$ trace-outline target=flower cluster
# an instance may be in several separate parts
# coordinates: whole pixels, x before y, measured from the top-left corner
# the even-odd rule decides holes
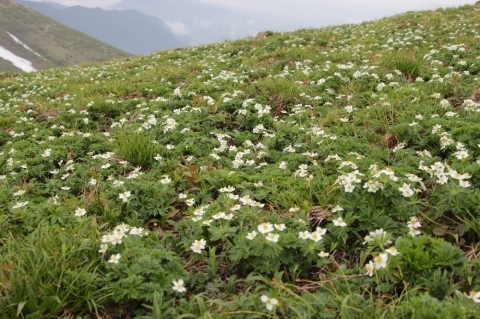
[[[384,248],[384,252],[377,255],[365,265],[367,272],[366,274],[372,277],[375,271],[387,267],[387,263],[389,258],[389,255],[394,256],[398,255],[399,251],[393,246],[390,247],[385,249]],[[374,244],[379,247],[383,248],[387,245],[392,244],[391,237],[392,236],[382,229],[378,229],[365,236],[363,244]]]
[[[409,229],[409,234],[412,236],[416,236],[421,234],[420,230],[417,228],[421,228],[421,224],[417,217],[411,217],[409,221],[407,222],[407,226]]]
[[[122,244],[123,239],[130,235],[143,237],[142,236],[148,235],[148,233],[145,229],[137,227],[132,227],[123,223],[116,226],[111,233],[107,233],[101,237],[101,243],[100,248],[98,252],[105,254],[110,245],[114,246],[117,245]],[[118,263],[121,256],[118,252],[117,254],[113,254],[110,258],[109,263]]]
[[[299,232],[299,238],[304,240],[309,239],[315,242],[317,242],[323,239],[323,236],[326,234],[327,230],[320,227],[317,227],[315,231],[314,232],[304,231]]]

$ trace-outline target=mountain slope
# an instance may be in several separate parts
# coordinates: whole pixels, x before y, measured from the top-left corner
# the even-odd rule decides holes
[[[278,33],[270,32],[261,37],[224,42],[75,67],[52,69],[34,73],[0,75],[0,318],[210,318],[215,319],[304,318],[405,319],[409,318],[480,319],[480,5],[408,13],[364,23]]]
[[[67,27],[33,10],[9,0],[0,0],[0,46],[18,57],[30,61],[35,69],[72,65],[95,61],[105,61],[130,55],[125,52],[92,38],[80,32]],[[0,59],[0,71],[19,71],[20,69],[4,59]]]
[[[180,35],[189,36],[197,42],[189,44],[202,44],[214,42],[218,42],[229,39],[236,39],[247,36],[253,35],[261,31],[270,30],[280,31],[297,29],[301,27],[305,27],[304,23],[286,18],[281,18],[226,6],[215,5],[203,3],[197,0],[124,0],[108,8],[112,10],[120,10],[135,9],[146,14],[152,15],[160,19],[170,25]]]
[[[163,49],[167,49],[185,46],[170,30],[168,26],[156,17],[147,15],[135,10],[117,11],[109,11],[98,8],[87,8],[79,6],[67,7],[55,7],[50,3],[26,1],[18,0],[17,2],[35,10],[59,22],[93,37],[101,41],[133,54],[148,54]]]

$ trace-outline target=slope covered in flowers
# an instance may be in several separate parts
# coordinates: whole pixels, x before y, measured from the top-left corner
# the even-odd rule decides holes
[[[441,311],[445,317],[473,318],[479,315],[479,292],[480,180],[480,6],[422,12],[412,12],[372,22],[288,33],[264,33],[261,37],[154,54],[98,64],[19,75],[0,74],[0,187],[0,317],[36,317],[169,318],[388,318],[435,317]]]

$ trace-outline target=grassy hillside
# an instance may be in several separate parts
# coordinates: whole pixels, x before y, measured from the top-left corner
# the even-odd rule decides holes
[[[480,221],[480,5],[425,12],[412,12],[372,22],[288,33],[265,33],[259,37],[96,64],[17,75],[0,75],[0,111],[0,318],[325,318],[438,318],[478,318],[480,314]]]
[[[98,61],[106,61],[114,58],[127,57],[127,53],[103,43],[84,34],[56,22],[32,10],[21,5],[17,4],[10,0],[0,0],[0,9],[2,13],[0,16],[0,42],[3,47],[15,54],[30,61],[36,69],[40,69],[58,66],[67,66],[89,62]],[[40,54],[41,58],[19,44],[15,42],[7,32],[12,34],[34,51]],[[11,63],[2,59],[0,71],[7,71],[12,70],[13,66]]]

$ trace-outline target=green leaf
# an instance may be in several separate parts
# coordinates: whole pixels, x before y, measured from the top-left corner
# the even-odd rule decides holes
[[[21,314],[24,307],[27,302],[28,301],[23,301],[19,303],[17,307],[17,314],[15,315],[19,316]]]
[[[448,229],[447,227],[435,227],[432,231],[432,233],[436,235],[437,236],[444,236],[446,233]]]

